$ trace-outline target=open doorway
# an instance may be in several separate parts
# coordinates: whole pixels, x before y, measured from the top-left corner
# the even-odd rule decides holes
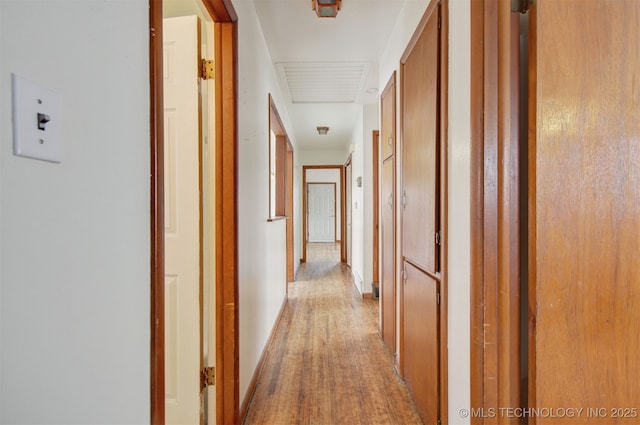
[[[303,247],[302,262],[322,261],[343,262],[342,247],[344,239],[343,198],[342,190],[343,186],[343,167],[339,165],[324,165],[320,166],[303,166]]]
[[[205,92],[210,89],[212,94],[207,94],[205,103],[198,102],[196,108],[201,110],[207,121],[195,124],[195,153],[192,157],[195,178],[188,186],[196,186],[195,210],[199,212],[198,223],[195,227],[195,242],[190,242],[197,253],[196,265],[188,268],[195,271],[198,300],[203,299],[202,308],[198,305],[195,331],[190,327],[196,341],[195,370],[189,373],[189,391],[196,394],[198,402],[195,408],[188,408],[190,415],[195,414],[199,423],[236,423],[239,415],[237,309],[237,208],[235,171],[237,135],[235,118],[236,110],[236,84],[237,16],[230,3],[219,0],[205,0],[177,2],[150,0],[150,158],[151,188],[150,192],[151,260],[150,423],[166,423],[171,421],[166,401],[171,392],[179,391],[181,376],[170,369],[170,362],[184,355],[171,350],[183,350],[183,344],[171,340],[180,332],[172,328],[175,323],[171,315],[177,311],[166,274],[174,275],[167,265],[167,250],[171,249],[165,227],[174,225],[177,213],[172,206],[172,197],[177,197],[171,152],[174,147],[166,148],[171,141],[173,128],[167,122],[174,119],[174,107],[165,103],[166,80],[173,75],[172,62],[168,57],[163,10],[174,16],[190,15],[197,44],[204,31],[210,48],[216,55],[212,66],[216,78],[208,89],[206,84],[201,85]],[[210,312],[214,321],[202,320],[202,310]],[[192,10],[178,11],[171,4],[178,7],[196,6]],[[193,49],[194,58],[203,54],[200,48]],[[201,68],[198,60],[196,64],[196,76]],[[196,97],[203,97],[203,93],[197,88]],[[211,242],[208,246],[202,242],[205,237]],[[211,148],[205,151],[202,147],[208,144]],[[213,374],[204,373],[210,367]],[[197,122],[202,119],[197,111]],[[235,308],[222,308],[231,305]]]

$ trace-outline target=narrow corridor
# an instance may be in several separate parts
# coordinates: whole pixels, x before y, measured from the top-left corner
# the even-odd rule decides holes
[[[378,300],[361,299],[353,285],[348,267],[339,262],[339,252],[331,251],[338,245],[326,244],[309,244],[309,261],[300,266],[297,281],[289,284],[289,298],[247,414],[245,424],[422,424],[415,406],[406,388],[393,371],[392,356],[378,335]]]

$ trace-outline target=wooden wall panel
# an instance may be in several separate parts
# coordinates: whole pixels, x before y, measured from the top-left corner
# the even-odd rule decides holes
[[[531,218],[530,259],[532,353],[533,371],[530,404],[553,408],[569,407],[604,408],[607,419],[583,413],[581,424],[625,424],[639,421],[640,389],[637,379],[640,374],[640,188],[640,51],[637,46],[640,39],[640,3],[635,0],[589,1],[546,0],[536,3],[533,10],[532,64],[534,75],[531,88],[530,177]],[[570,421],[539,418],[537,424],[562,424]],[[634,417],[616,418],[620,414]]]

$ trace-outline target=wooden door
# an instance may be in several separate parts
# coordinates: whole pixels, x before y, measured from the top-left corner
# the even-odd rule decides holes
[[[427,424],[436,424],[439,417],[439,346],[438,342],[439,322],[438,302],[439,282],[406,261],[403,266],[404,292],[405,305],[403,310],[404,316],[404,373],[406,382],[415,400],[423,420]]]
[[[439,4],[434,1],[429,6],[401,60],[401,130],[402,134],[401,155],[402,208],[401,223],[401,250],[403,265],[403,282],[401,286],[400,365],[404,377],[425,423],[435,424],[440,420],[439,333],[438,293],[442,278],[439,265],[440,208],[440,115],[439,78],[440,73],[439,52]]]
[[[396,90],[395,83],[396,73],[394,71],[381,95],[380,101],[382,137],[382,159],[384,160],[395,154],[396,128]]]
[[[551,408],[584,407],[580,424],[617,424],[637,423],[640,403],[640,355],[640,175],[640,25],[640,3],[636,0],[547,0],[536,2],[532,10],[530,113],[530,268],[529,281],[531,298],[530,405]],[[573,423],[570,419],[538,418],[537,424]]]
[[[382,337],[392,353],[396,353],[396,272],[395,227],[396,223],[395,216],[395,168],[394,156],[384,161],[382,168],[382,200],[381,204],[382,228],[381,236],[382,242],[382,260],[381,289],[381,325]]]
[[[351,158],[350,156],[345,166],[345,214],[346,230],[345,234],[346,242],[346,264],[351,267],[352,255],[352,185],[352,169]]]
[[[201,264],[201,236],[200,163],[201,135],[199,109],[198,63],[200,50],[199,39],[199,18],[194,16],[165,19],[163,23],[164,56],[165,178],[165,391],[166,424],[200,423],[200,378],[202,345],[200,327],[202,312],[200,301],[202,287]]]
[[[402,255],[415,265],[428,272],[435,273],[439,271],[437,261],[436,234],[439,230],[439,99],[438,95],[439,55],[438,7],[433,7],[425,27],[414,44],[405,54],[401,63],[402,77],[402,188],[401,201],[403,208]]]
[[[380,283],[381,303],[381,332],[383,340],[394,355],[397,351],[396,340],[396,317],[397,313],[396,304],[396,226],[396,189],[395,167],[396,157],[395,153],[396,139],[396,99],[395,76],[394,71],[380,97],[381,113],[382,177],[380,206],[382,221],[381,239],[382,253],[382,270]]]

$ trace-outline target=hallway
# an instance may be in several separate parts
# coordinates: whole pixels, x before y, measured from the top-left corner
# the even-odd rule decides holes
[[[245,424],[355,424],[417,424],[422,423],[407,389],[393,371],[392,356],[379,338],[377,329],[378,300],[360,299],[353,285],[348,267],[339,262],[339,244],[309,244],[309,258],[316,260],[300,265],[297,281],[289,284],[289,298],[246,416]]]

